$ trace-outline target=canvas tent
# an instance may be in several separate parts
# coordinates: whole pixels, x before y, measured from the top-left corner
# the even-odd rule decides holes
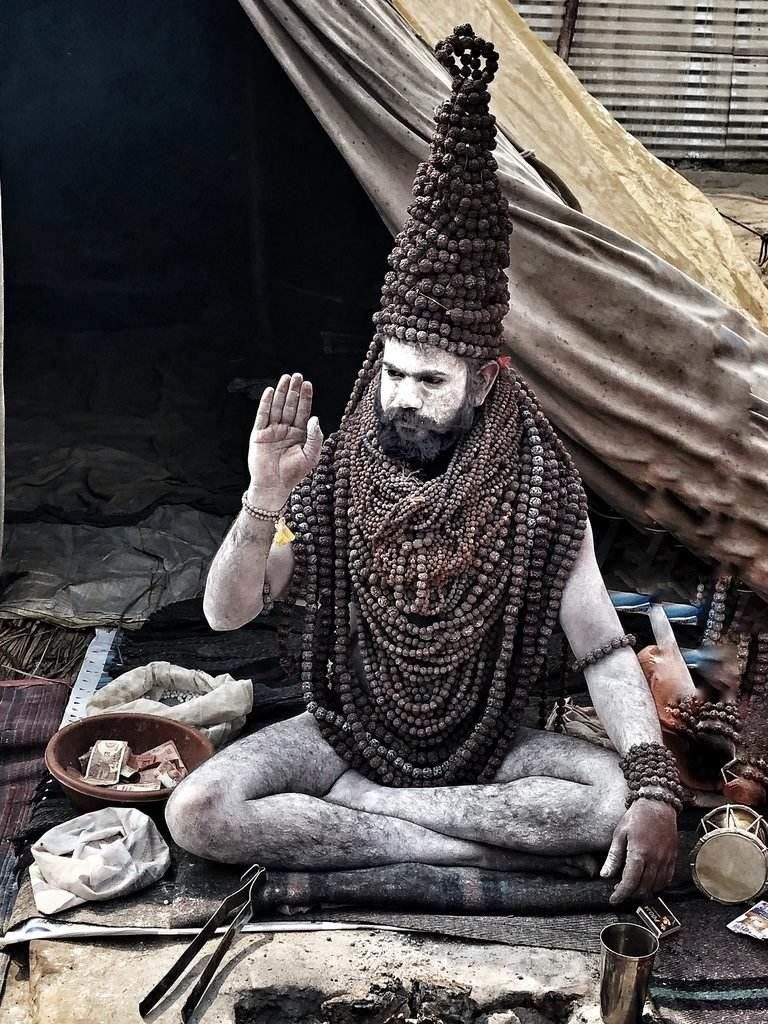
[[[337,189],[330,195],[341,253],[354,250],[354,260],[338,255],[345,276],[357,267],[370,313],[376,300],[366,290],[382,272],[386,238],[372,212],[393,232],[403,221],[416,165],[427,150],[433,108],[446,93],[446,77],[427,46],[464,20],[495,41],[502,52],[502,70],[495,86],[496,111],[503,131],[498,157],[514,221],[510,275],[512,307],[506,326],[509,352],[570,444],[591,487],[639,523],[658,522],[693,550],[717,563],[731,563],[755,588],[768,593],[768,538],[763,525],[768,469],[760,393],[767,394],[768,292],[736,248],[729,230],[702,195],[644,151],[586,94],[569,70],[531,34],[506,0],[430,3],[419,0],[328,0],[240,0],[260,42],[259,66],[267,64],[266,47],[314,119],[355,177],[335,168]],[[157,581],[175,575],[177,587],[133,604],[135,622],[159,603],[198,590],[206,560],[236,503],[235,469],[220,502],[200,502],[206,478],[184,499],[183,485],[168,504],[168,472],[147,504],[152,523],[126,524],[124,508],[116,508],[111,541],[135,553],[137,537],[156,541]],[[285,244],[284,265],[299,261],[307,289],[326,265],[330,234],[313,243],[330,197],[322,171],[302,138],[280,171],[303,170],[315,193],[293,196],[304,218],[301,224],[285,222],[273,232]],[[316,350],[339,396],[351,381],[351,366],[364,347],[361,309],[355,310],[344,347],[343,307],[333,322],[337,339],[325,352],[323,330],[303,339],[302,349],[286,349],[287,338],[250,360],[252,377],[265,376]],[[24,604],[30,581],[21,576],[7,585],[0,610],[85,622],[116,614],[96,605],[93,586],[56,588]],[[266,127],[290,139],[313,130],[292,107],[289,127],[279,115],[267,121],[257,88],[244,133],[263,141]],[[15,514],[6,547],[6,572],[24,572],[18,538],[34,513],[35,485],[28,486],[22,516]],[[243,457],[234,427],[247,432],[247,405],[234,418],[217,406],[206,427],[232,430],[231,465]],[[574,209],[546,182],[530,152],[534,150],[577,197],[583,210]],[[262,264],[242,289],[247,301],[270,301]],[[29,548],[39,565],[57,522],[51,522]],[[216,366],[199,337],[186,362]],[[282,173],[273,175],[273,192],[262,197],[265,210],[279,200]],[[272,78],[261,87],[274,91],[276,109],[288,100]],[[140,489],[128,478],[119,492],[124,503]],[[9,479],[8,511],[19,489],[19,473]],[[247,22],[241,17],[232,30],[238,38]],[[38,467],[44,476],[47,453],[38,453]],[[338,287],[341,308],[351,290]]]

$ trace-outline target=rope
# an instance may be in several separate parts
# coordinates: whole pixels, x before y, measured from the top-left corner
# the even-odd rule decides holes
[[[760,252],[758,258],[758,266],[763,266],[768,260],[768,232],[764,231],[762,232],[750,226],[745,224],[733,217],[723,213],[717,210],[723,218],[751,233],[760,239],[761,243]]]

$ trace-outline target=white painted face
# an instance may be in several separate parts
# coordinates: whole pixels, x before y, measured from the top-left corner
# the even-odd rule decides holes
[[[380,391],[380,401],[384,413],[393,410],[412,411],[420,417],[433,421],[437,429],[452,421],[466,400],[468,365],[461,357],[432,346],[418,347],[389,338],[384,345]]]

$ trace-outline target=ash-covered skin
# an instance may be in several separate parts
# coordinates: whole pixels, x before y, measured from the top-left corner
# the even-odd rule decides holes
[[[451,451],[472,426],[476,411],[485,399],[497,376],[499,367],[495,360],[476,364],[441,350],[421,351],[392,339],[387,344],[381,371],[380,388],[375,398],[375,407],[379,422],[378,441],[383,452],[390,457],[427,469]]]
[[[166,817],[175,840],[197,855],[235,864],[255,860],[267,866],[290,869],[329,870],[407,862],[478,867],[499,870],[542,870],[569,875],[592,873],[594,857],[569,855],[607,843],[606,835],[598,830],[586,843],[560,836],[550,854],[543,854],[532,823],[547,807],[529,807],[529,823],[515,840],[510,834],[517,825],[511,821],[495,833],[502,807],[517,802],[518,825],[525,815],[511,791],[517,782],[481,787],[489,797],[481,831],[496,838],[479,841],[457,835],[472,829],[460,827],[441,831],[413,820],[423,814],[428,790],[391,790],[378,787],[349,769],[321,737],[314,718],[305,713],[239,741],[197,769],[172,795]],[[405,797],[404,815],[391,814],[376,807],[381,793]],[[573,809],[575,819],[591,812],[597,796],[588,797],[586,785],[581,785],[582,798]],[[466,811],[477,803],[470,786],[457,791],[467,798]],[[557,793],[542,789],[545,800],[559,798]],[[440,797],[450,799],[457,789],[445,788]],[[530,733],[533,746],[543,737]],[[623,797],[623,790],[616,790],[615,799]],[[417,798],[412,806],[407,802],[410,795]]]
[[[493,784],[416,790],[383,788],[351,771],[320,735],[313,717],[305,714],[267,728],[219,753],[180,785],[169,802],[167,819],[176,842],[199,855],[230,862],[258,861],[274,867],[320,869],[364,867],[403,862],[515,869],[572,871],[589,863],[589,854],[611,847],[602,874],[623,874],[614,899],[665,887],[671,877],[676,853],[674,811],[663,803],[640,800],[624,811],[625,786],[616,755],[576,739],[545,733],[520,733]],[[315,418],[310,419],[312,388],[299,374],[284,377],[262,400],[250,449],[251,502],[279,508],[291,489],[311,468],[323,437]],[[265,572],[277,596],[287,587],[294,564],[290,546],[269,549],[272,524],[256,522],[241,514],[213,563],[206,590],[206,613],[214,628],[235,628],[259,613]],[[661,740],[657,716],[635,654],[626,648],[585,670],[593,702],[617,750],[622,754],[633,744]],[[563,596],[559,618],[577,659],[622,630],[599,573],[589,530]],[[454,416],[466,397],[466,375],[460,388],[420,381],[420,412],[440,424]],[[435,368],[435,359],[449,354],[386,343],[385,359],[408,375]]]

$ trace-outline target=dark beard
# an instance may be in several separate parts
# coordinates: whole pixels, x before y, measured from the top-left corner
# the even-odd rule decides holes
[[[435,463],[449,453],[471,428],[475,418],[475,407],[466,395],[463,404],[449,422],[439,427],[434,420],[420,416],[412,410],[394,409],[383,411],[378,390],[374,399],[378,425],[377,436],[380,448],[388,457],[420,467],[427,467]]]

